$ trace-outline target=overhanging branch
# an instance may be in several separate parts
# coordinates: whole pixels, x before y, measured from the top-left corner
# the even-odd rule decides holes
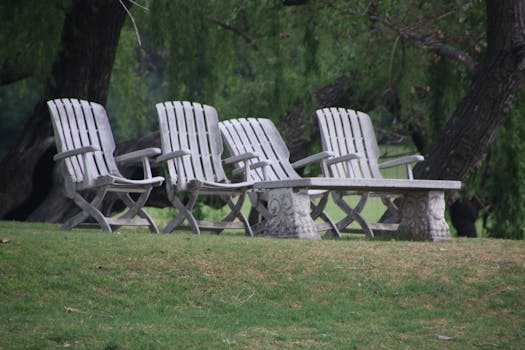
[[[477,63],[469,54],[463,51],[433,38],[427,34],[420,34],[409,28],[402,28],[382,17],[372,14],[368,11],[360,13],[347,9],[343,9],[335,5],[329,1],[324,1],[326,6],[342,13],[352,16],[366,18],[371,21],[382,25],[388,29],[396,33],[401,37],[409,41],[416,47],[430,51],[448,59],[454,60],[462,64],[467,69],[469,73],[474,73]],[[437,17],[436,20],[440,20],[451,14],[451,12],[447,13]]]
[[[242,30],[239,28],[231,25],[227,23],[221,21],[213,17],[207,15],[206,19],[215,24],[219,25],[219,26],[231,31],[238,35],[242,37],[246,43],[253,47],[255,50],[259,50],[259,44],[254,41],[251,37]]]

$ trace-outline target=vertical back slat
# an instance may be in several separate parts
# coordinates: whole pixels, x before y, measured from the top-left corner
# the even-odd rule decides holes
[[[205,106],[199,104],[193,103],[194,109],[195,121],[197,137],[200,152],[199,152],[201,160],[203,177],[208,181],[215,181],[214,168],[212,162],[212,158],[210,142],[207,127],[206,120],[209,116],[205,112]],[[210,115],[210,119],[212,118]]]
[[[258,155],[259,159],[255,160],[250,160],[248,164],[252,164],[258,160],[261,159],[269,159],[267,155],[260,146],[259,140],[255,135],[247,120],[244,118],[236,120],[232,120],[232,125],[235,125],[233,133],[237,135],[240,140],[239,149],[244,148],[239,154],[246,152],[252,152]],[[253,181],[260,181],[264,180],[263,170],[260,168],[250,172]],[[270,165],[267,170],[268,179],[272,179],[276,176]]]
[[[203,165],[205,166],[205,171],[209,171],[208,177],[210,181],[225,182],[227,179],[223,168],[222,161],[223,148],[222,139],[219,128],[219,121],[216,109],[207,105],[203,105],[204,115],[204,128],[200,131],[203,137],[201,151],[203,147],[209,147],[209,150],[204,150],[209,154],[207,160],[203,161]],[[208,170],[208,161],[212,167]]]
[[[277,129],[274,123],[270,120],[260,118],[258,123],[264,132],[268,145],[272,150],[278,160],[278,164],[280,168],[285,174],[283,178],[301,178],[292,166],[289,160],[290,153],[285,143]]]
[[[240,119],[239,121],[243,129],[246,133],[247,141],[251,143],[254,152],[259,155],[261,159],[269,160],[272,163],[266,167],[267,180],[277,180],[286,178],[286,175],[282,169],[278,158],[266,137],[266,135],[260,124],[258,119],[252,118],[247,119]]]
[[[370,118],[367,114],[361,112],[357,112],[357,116],[359,120],[359,124],[361,128],[361,131],[364,137],[364,144],[366,149],[369,168],[372,178],[381,178],[382,176],[379,169],[378,164],[379,150],[377,142]]]
[[[340,118],[342,126],[341,127],[341,137],[345,145],[346,150],[346,154],[354,153],[358,153],[354,140],[352,136],[352,128],[348,113],[345,109],[340,108],[337,109],[338,113],[338,117]],[[347,176],[354,178],[358,178],[362,177],[361,165],[359,160],[355,159],[347,162],[350,174]]]
[[[78,113],[80,113],[84,116],[88,130],[89,135],[92,145],[102,150],[102,152],[95,152],[94,159],[96,164],[97,172],[101,174],[105,174],[109,173],[106,163],[105,158],[105,154],[106,152],[103,147],[103,143],[101,142],[98,128],[98,124],[91,107],[90,103],[86,101],[79,101],[80,105],[78,108]]]
[[[360,178],[381,178],[381,174],[377,163],[379,155],[379,150],[370,118],[367,114],[349,109],[339,108],[324,108],[316,111],[318,123],[322,139],[323,150],[332,152],[337,156],[352,153],[360,153],[364,158],[353,160],[347,163],[349,175],[343,165],[334,165],[331,169],[334,177],[346,176]]]
[[[156,107],[157,114],[159,121],[159,130],[161,142],[161,148],[165,154],[173,151],[171,143],[170,130],[167,113],[167,109],[164,103],[157,103],[155,107]],[[175,182],[177,178],[177,175],[175,171],[173,159],[167,162],[167,171],[171,180]]]
[[[98,134],[100,142],[102,146],[103,153],[104,165],[109,173],[114,174],[120,175],[114,159],[114,152],[116,147],[111,129],[111,126],[104,107],[102,105],[91,102],[91,110],[96,121],[98,130]]]
[[[69,102],[66,100],[53,100],[56,108],[57,114],[55,117],[54,115],[57,126],[61,131],[58,135],[59,139],[61,139],[61,149],[59,149],[60,153],[74,149],[69,127],[68,117],[65,105],[64,104]],[[66,167],[71,177],[72,181],[79,182],[83,180],[83,167],[79,161],[78,157],[70,157],[65,160]]]
[[[348,115],[350,119],[351,126],[353,138],[356,149],[356,151],[360,154],[365,156],[359,159],[359,161],[361,172],[361,176],[365,178],[370,178],[371,176],[370,171],[368,165],[367,155],[363,137],[359,123],[357,115],[354,110],[347,110]]]
[[[196,116],[195,115],[196,109],[202,109],[201,105],[197,103],[192,103],[185,101],[183,103],[184,117],[187,126],[188,144],[188,149],[191,153],[191,161],[193,172],[195,178],[201,180],[205,179],[203,172],[203,166],[201,161],[198,138],[195,123]]]
[[[178,139],[179,145],[181,149],[189,150],[188,133],[187,131],[186,120],[182,103],[176,100],[173,104],[175,114],[177,129],[171,131]],[[182,174],[178,174],[181,176],[181,183],[184,184],[190,180],[194,178],[194,175],[191,157],[185,156],[182,161],[183,167]]]

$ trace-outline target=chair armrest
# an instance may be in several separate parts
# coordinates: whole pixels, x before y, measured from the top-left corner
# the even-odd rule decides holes
[[[419,162],[424,160],[424,157],[421,155],[411,155],[413,156],[408,156],[378,164],[379,168],[382,169],[394,167],[402,165],[405,165],[414,163]]]
[[[362,158],[362,155],[357,153],[351,153],[340,156],[331,158],[326,161],[326,164],[329,166],[338,163],[345,162],[351,160],[358,159]]]
[[[226,164],[231,164],[241,162],[243,162],[250,159],[257,158],[259,157],[255,154],[251,152],[247,152],[242,154],[229,157],[223,160],[223,163]]]
[[[165,161],[177,158],[180,158],[184,156],[191,155],[191,152],[188,150],[179,150],[165,154],[162,155],[156,158],[156,161],[159,162],[165,162]]]
[[[257,168],[262,168],[263,174],[263,179],[267,181],[266,167],[272,163],[271,161],[267,160],[262,160],[255,163],[249,165],[247,169],[246,164],[245,162],[245,166],[238,168],[233,170],[232,175],[235,177],[242,175],[242,176],[244,180],[242,181],[246,181],[249,177],[249,172],[252,170],[259,169]]]
[[[401,158],[379,164],[378,165],[379,169],[384,169],[398,166],[403,165],[405,165],[406,171],[407,179],[413,179],[413,175],[412,170],[410,165],[413,163],[419,162],[424,160],[424,157],[421,155],[413,155],[411,156],[403,157]]]
[[[291,164],[293,168],[300,168],[305,167],[310,164],[320,162],[333,156],[333,152],[324,151],[307,157],[297,161]]]
[[[144,158],[150,158],[157,155],[161,154],[161,150],[158,148],[147,148],[145,149],[139,150],[131,152],[118,156],[115,157],[115,161],[120,162],[138,161],[143,159]]]
[[[65,159],[70,157],[84,154],[92,152],[100,151],[100,149],[96,147],[92,146],[86,146],[80,148],[56,154],[53,158],[54,161],[57,161]]]

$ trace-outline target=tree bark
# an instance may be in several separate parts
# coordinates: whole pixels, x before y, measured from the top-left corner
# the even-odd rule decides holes
[[[487,0],[487,34],[488,40],[487,53],[478,67],[466,96],[459,105],[426,156],[424,162],[418,164],[414,170],[414,177],[424,179],[467,180],[475,169],[477,169],[486,156],[494,139],[523,89],[525,78],[525,2],[521,0]]]
[[[52,156],[56,152],[51,123],[45,101],[51,98],[72,97],[81,98],[104,104],[107,98],[109,83],[120,32],[127,14],[118,0],[76,0],[64,21],[60,52],[52,67],[52,76],[49,83],[48,92],[36,106],[31,117],[25,126],[22,136],[0,163],[0,219],[17,220],[61,221],[71,209],[70,201],[62,194],[63,186],[58,185],[62,179],[53,171],[54,167]],[[126,2],[129,8],[132,3]]]
[[[314,126],[314,131],[311,135],[319,136],[318,127],[314,114],[305,116],[304,103],[297,103],[289,113],[280,117],[284,129],[283,134],[290,152],[291,162],[307,157],[312,140],[306,131],[306,125],[310,124]],[[340,77],[332,83],[321,88],[313,93],[315,109],[337,106],[349,106],[353,95],[352,82],[356,77]],[[312,118],[310,123],[304,118]]]

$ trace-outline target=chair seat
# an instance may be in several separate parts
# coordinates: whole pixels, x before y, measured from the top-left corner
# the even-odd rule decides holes
[[[145,185],[159,186],[163,183],[164,179],[163,177],[155,177],[143,179],[129,179],[113,175],[105,175],[97,178],[94,183],[92,187],[109,186],[127,186],[125,187],[133,186],[142,187]]]
[[[254,182],[248,181],[236,183],[221,183],[213,182],[202,180],[193,179],[187,183],[187,187],[189,191],[202,190],[212,190],[215,192],[221,192],[219,191],[230,192],[234,191],[237,192],[244,192],[252,188]]]

